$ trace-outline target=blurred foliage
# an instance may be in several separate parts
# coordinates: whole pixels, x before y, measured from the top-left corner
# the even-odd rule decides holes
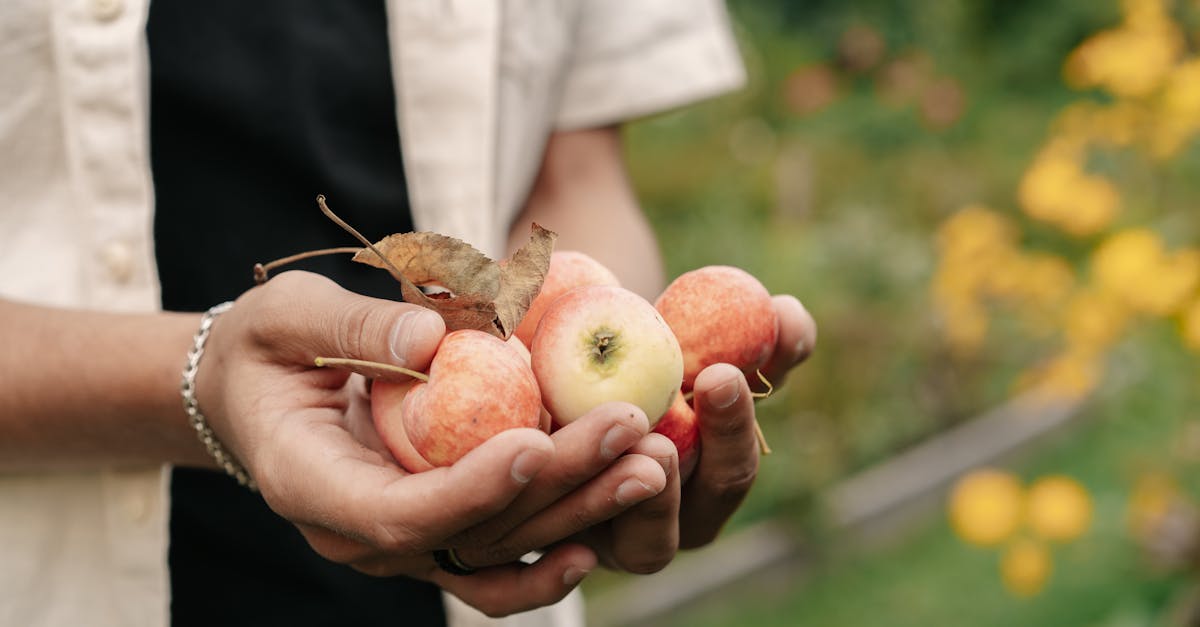
[[[1015,597],[1002,568],[1005,544],[986,549],[966,547],[953,530],[951,517],[937,517],[893,540],[866,551],[849,540],[808,543],[801,570],[765,573],[687,606],[654,623],[662,627],[712,627],[729,625],[782,626],[913,627],[933,625],[1093,627],[1190,625],[1176,616],[1195,608],[1195,582],[1187,569],[1195,568],[1197,554],[1170,544],[1195,535],[1163,532],[1163,527],[1178,528],[1179,517],[1196,521],[1196,496],[1200,494],[1200,399],[1200,364],[1180,348],[1168,329],[1148,329],[1120,349],[1120,357],[1130,364],[1130,386],[1097,393],[1086,420],[1020,458],[1014,477],[1030,487],[1046,475],[1067,475],[1087,488],[1091,498],[1091,521],[1082,535],[1066,543],[1041,544],[1049,553],[1049,572],[1041,573],[1028,565],[1022,574],[1045,577],[1039,595]],[[1040,537],[1032,532],[1013,536],[1022,541]]]
[[[817,319],[821,335],[815,355],[761,411],[769,439],[782,453],[766,459],[762,482],[741,517],[806,511],[814,490],[1009,397],[1021,371],[1054,353],[1048,316],[1096,242],[1079,240],[1018,213],[1020,182],[1065,107],[1081,97],[1063,82],[1064,60],[1090,36],[1121,22],[1121,7],[1114,3],[961,2],[731,3],[750,77],[746,90],[632,126],[626,136],[634,182],[662,242],[670,275],[710,263],[737,264],[761,278],[770,290],[799,295]],[[1042,335],[1028,333],[1039,322],[1037,313],[989,316],[987,349],[965,354],[946,338],[946,318],[930,298],[939,263],[938,229],[961,208],[981,204],[1014,208],[998,218],[1013,223],[1011,248],[1031,251],[1020,266],[1005,263],[1010,283],[1042,298]],[[1194,198],[1200,189],[1200,152],[1193,143],[1166,165],[1129,168],[1118,157],[1109,164],[1154,189],[1155,214],[1174,240],[1195,238]],[[1195,10],[1189,10],[1188,43],[1195,45]]]
[[[944,523],[879,558],[834,565],[802,595],[789,589],[749,592],[743,617],[715,611],[687,615],[684,624],[963,624],[1065,624],[1150,624],[1182,589],[1177,580],[1144,567],[1146,548],[1165,526],[1200,519],[1187,496],[1189,482],[1155,456],[1195,420],[1197,361],[1184,347],[1200,349],[1200,211],[1200,66],[1188,63],[1200,52],[1200,0],[1056,1],[730,1],[750,79],[746,90],[636,124],[626,134],[633,181],[661,240],[671,276],[707,264],[735,264],[758,276],[771,291],[798,295],[821,327],[817,350],[774,397],[760,403],[760,419],[776,453],[764,459],[759,481],[733,525],[767,517],[792,519],[807,537],[822,536],[818,494],[833,482],[1028,389],[1051,383],[1061,394],[1093,398],[1081,440],[1034,459],[1027,478],[1064,474],[1086,488],[1090,526],[1081,540],[1051,548],[1044,564],[1036,547],[1005,568],[997,551],[966,550]],[[997,582],[1003,569],[1041,576],[1048,594],[1016,604]],[[1141,527],[1125,525],[1125,503],[1144,503]],[[982,599],[940,592],[983,583]],[[918,607],[907,620],[900,600]],[[786,596],[758,607],[766,593]]]

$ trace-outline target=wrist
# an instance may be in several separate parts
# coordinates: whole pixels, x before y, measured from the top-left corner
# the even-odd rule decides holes
[[[181,373],[180,394],[184,411],[188,419],[188,423],[205,449],[212,462],[220,469],[235,479],[241,485],[253,491],[257,491],[257,485],[240,462],[218,438],[211,428],[196,396],[196,380],[199,374],[200,364],[206,350],[208,339],[217,318],[228,311],[233,307],[233,301],[227,301],[210,307],[201,317]]]

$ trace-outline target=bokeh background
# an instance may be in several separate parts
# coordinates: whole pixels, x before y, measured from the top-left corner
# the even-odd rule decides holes
[[[586,583],[593,625],[990,625],[1119,626],[1200,624],[1200,201],[1200,0],[929,0],[925,1],[733,0],[730,5],[752,81],[744,92],[635,124],[626,134],[633,177],[662,243],[671,276],[705,264],[741,265],[773,291],[799,295],[821,326],[817,351],[773,397],[760,402],[760,419],[772,446],[752,495],[714,551],[695,553],[648,579],[599,574]]]

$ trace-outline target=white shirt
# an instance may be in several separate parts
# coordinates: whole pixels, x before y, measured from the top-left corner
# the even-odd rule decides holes
[[[413,216],[417,228],[459,237],[495,257],[503,251],[509,226],[530,190],[550,132],[610,124],[675,107],[741,86],[745,74],[720,0],[388,0],[388,21],[397,112]],[[48,305],[120,311],[154,311],[160,306],[152,233],[153,194],[148,157],[146,0],[5,0],[0,5],[0,207],[0,297]],[[0,474],[0,625],[42,626],[161,627],[169,624],[169,580],[167,570],[169,467],[97,469],[85,472]],[[579,619],[577,596],[564,607],[509,618],[505,624],[558,624]],[[447,605],[451,625],[494,624],[453,600]]]

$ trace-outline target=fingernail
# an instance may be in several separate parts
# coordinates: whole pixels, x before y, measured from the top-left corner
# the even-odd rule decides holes
[[[407,366],[409,361],[408,356],[415,348],[415,344],[425,336],[434,333],[437,322],[435,318],[437,314],[429,311],[421,310],[406,312],[399,317],[393,327],[391,335],[391,352],[396,364],[402,367]]]
[[[645,500],[656,493],[651,487],[637,479],[628,479],[618,487],[615,496],[617,502],[622,505],[627,506],[632,505]]]
[[[606,433],[601,442],[601,454],[604,459],[610,460],[615,458],[634,444],[641,437],[638,433],[622,425],[618,425],[613,427]]]
[[[728,408],[738,400],[740,393],[740,385],[735,377],[704,395],[707,403],[714,408],[719,410]]]
[[[589,573],[590,571],[571,566],[563,573],[563,583],[567,586],[574,586],[581,582]]]
[[[512,465],[511,470],[511,474],[514,480],[523,484],[528,483],[544,467],[546,460],[546,456],[541,451],[524,451],[516,457]]]

